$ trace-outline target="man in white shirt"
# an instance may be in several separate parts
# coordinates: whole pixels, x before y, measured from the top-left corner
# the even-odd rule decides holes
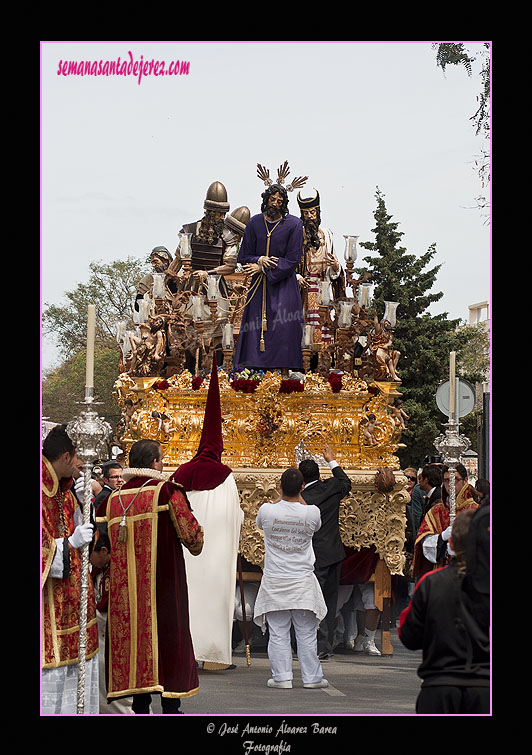
[[[297,643],[297,651],[304,688],[319,688],[329,686],[324,678],[317,652],[317,627],[328,612],[319,583],[314,573],[315,558],[311,539],[321,525],[320,510],[315,506],[308,506],[300,495],[305,483],[299,469],[290,468],[281,475],[281,500],[261,505],[256,520],[257,526],[264,531],[265,555],[263,574],[254,609],[254,621],[265,631],[267,623],[269,632],[268,652],[273,678],[268,681],[268,686],[278,688],[292,688],[293,675],[290,630],[293,624]]]

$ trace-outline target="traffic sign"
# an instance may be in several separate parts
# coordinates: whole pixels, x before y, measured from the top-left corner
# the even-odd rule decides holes
[[[475,391],[472,385],[467,381],[462,378],[456,378],[456,390],[455,394],[456,406],[456,417],[459,418],[466,416],[472,411],[475,405]],[[451,381],[447,380],[439,386],[436,392],[436,403],[441,412],[445,415],[449,417],[449,404],[450,382]]]

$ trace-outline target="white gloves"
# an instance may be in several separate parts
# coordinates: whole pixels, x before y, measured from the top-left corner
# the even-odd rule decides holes
[[[94,528],[92,524],[88,523],[89,524],[81,524],[76,527],[72,535],[68,539],[69,544],[73,548],[79,549],[84,545],[91,542],[94,532]]]
[[[82,473],[75,481],[74,485],[74,489],[76,496],[79,500],[83,500],[84,494],[84,487],[85,477]]]
[[[441,536],[444,541],[448,541],[450,539],[452,532],[452,525],[449,525],[441,534]]]

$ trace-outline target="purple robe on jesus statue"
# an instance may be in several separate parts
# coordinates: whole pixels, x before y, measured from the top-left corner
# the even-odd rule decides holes
[[[264,215],[260,213],[252,217],[246,226],[238,256],[238,262],[242,264],[255,263],[267,253],[267,231],[271,233],[268,256],[280,258],[275,269],[264,269],[264,274],[258,273],[252,278],[243,315],[235,353],[235,365],[267,370],[287,368],[303,370],[301,342],[303,321],[302,301],[296,276],[296,270],[302,256],[303,234],[301,219],[289,214],[279,221],[266,221]],[[262,326],[264,280],[266,285],[265,298],[267,326],[263,331]],[[264,339],[264,351],[260,351],[261,331]]]

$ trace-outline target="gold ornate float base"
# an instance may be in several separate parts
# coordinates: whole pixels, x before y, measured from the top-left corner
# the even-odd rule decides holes
[[[400,428],[389,407],[400,394],[397,390],[398,382],[374,382],[370,384],[349,375],[343,375],[341,391],[334,393],[328,381],[313,373],[306,374],[303,390],[288,392],[297,381],[282,381],[279,375],[268,372],[253,393],[232,388],[225,371],[220,371],[219,376],[224,449],[223,462],[234,468],[260,467],[267,468],[284,468],[293,465],[296,446],[302,441],[311,453],[320,454],[326,442],[334,448],[338,461],[343,468],[373,470],[383,465],[397,470],[400,464],[394,453],[400,446]],[[115,394],[123,411],[124,419],[120,439],[126,453],[135,440],[148,437],[159,440],[163,444],[165,465],[176,467],[192,458],[199,445],[209,381],[205,378],[198,387],[190,373],[184,372],[166,379],[156,378],[133,378],[124,373],[115,382]],[[371,416],[375,417],[374,425],[370,425]]]
[[[347,374],[343,375],[341,391],[333,392],[331,385],[319,375],[307,373],[302,390],[283,392],[294,387],[294,383],[282,383],[279,375],[267,373],[253,393],[235,390],[222,370],[219,376],[224,452],[221,460],[233,469],[244,515],[240,552],[252,564],[262,566],[264,558],[263,537],[254,520],[262,503],[277,499],[281,474],[286,468],[296,465],[296,448],[303,441],[306,451],[314,456],[321,455],[326,443],[333,447],[338,462],[351,480],[353,488],[341,504],[339,520],[341,537],[344,544],[357,550],[373,545],[380,559],[372,579],[375,585],[375,604],[382,611],[381,634],[381,653],[392,655],[389,626],[391,575],[402,574],[405,561],[403,550],[406,523],[405,506],[409,497],[395,452],[400,446],[400,428],[390,407],[398,395],[399,382],[366,382]],[[133,378],[123,373],[115,383],[115,394],[123,413],[119,439],[126,456],[135,441],[144,438],[158,439],[163,446],[165,470],[170,473],[194,456],[200,443],[209,379],[194,379],[189,372],[167,378]],[[323,480],[332,474],[326,464],[319,470]],[[240,384],[249,390],[250,384]]]
[[[224,449],[222,461],[233,469],[241,497],[241,505],[245,516],[241,552],[252,563],[261,565],[264,556],[262,534],[256,527],[255,518],[260,505],[278,495],[280,477],[285,468],[296,465],[296,447],[302,440],[308,453],[320,455],[326,443],[333,447],[337,460],[352,481],[352,491],[341,503],[340,530],[344,545],[359,549],[373,545],[391,574],[401,574],[404,564],[405,503],[410,499],[405,490],[406,478],[398,472],[400,463],[394,453],[400,445],[400,429],[388,408],[399,394],[396,382],[367,382],[349,375],[343,375],[341,391],[334,393],[328,381],[313,373],[307,373],[302,390],[282,392],[294,386],[294,382],[282,383],[280,375],[267,373],[254,392],[246,393],[232,387],[225,372],[220,370],[219,379]],[[131,378],[127,373],[120,376],[115,385],[116,397],[123,410],[122,445],[126,454],[134,441],[143,438],[157,439],[163,444],[165,469],[172,471],[195,455],[200,440],[209,380],[194,380],[189,372],[167,378]],[[383,467],[396,471],[385,491],[375,485],[376,472]],[[372,416],[376,419],[372,434],[367,434],[368,420]],[[321,471],[323,479],[331,474],[326,465]]]

